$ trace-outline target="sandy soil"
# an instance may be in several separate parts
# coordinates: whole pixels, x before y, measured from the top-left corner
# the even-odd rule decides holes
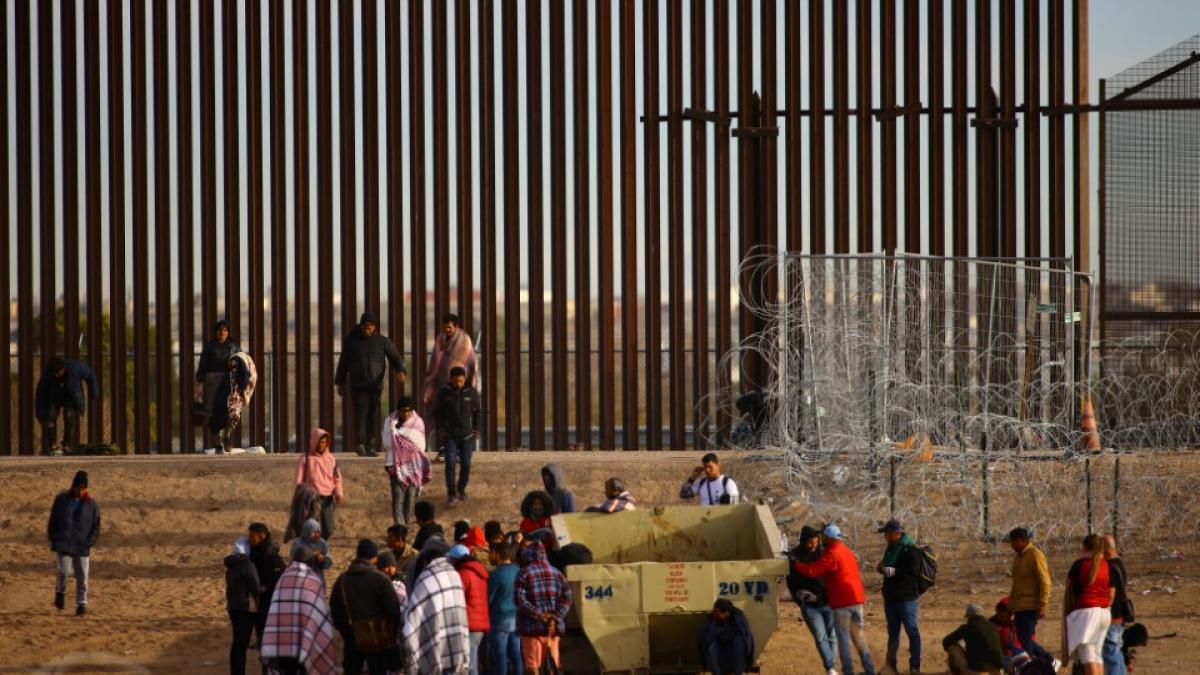
[[[1,458],[0,469],[0,672],[97,672],[226,673],[229,630],[224,608],[222,559],[234,538],[253,520],[261,520],[282,534],[295,456],[187,457],[115,458]],[[593,453],[490,453],[476,455],[469,502],[438,514],[444,525],[463,517],[479,523],[492,517],[515,527],[520,496],[540,485],[539,467],[550,460],[563,463],[580,504],[600,501],[602,480],[613,474],[624,477],[642,504],[675,504],[679,481],[696,460],[696,453]],[[1124,552],[1140,616],[1155,637],[1175,632],[1178,636],[1153,642],[1140,659],[1138,673],[1191,673],[1200,659],[1200,577],[1195,567],[1200,550],[1184,545],[1174,557],[1137,550]],[[90,471],[92,492],[103,510],[103,535],[93,552],[90,614],[81,620],[52,608],[54,561],[45,543],[45,528],[50,502],[80,467]],[[940,543],[942,569],[938,586],[923,598],[921,611],[925,672],[939,672],[943,665],[940,638],[955,627],[968,601],[988,607],[1007,592],[1010,553],[1004,545],[962,541]],[[341,456],[347,496],[339,512],[339,530],[331,542],[336,569],[345,568],[359,536],[381,537],[390,520],[388,490],[381,460]],[[761,658],[762,673],[820,673],[813,643],[791,602],[779,605],[780,625]],[[870,573],[867,630],[877,663],[882,663],[886,639],[877,579]],[[568,649],[570,673],[591,673],[598,669],[584,640],[575,637]],[[1055,581],[1063,579],[1074,555],[1063,547],[1050,552]],[[1039,631],[1045,645],[1059,645],[1058,609]],[[882,540],[852,542],[866,560],[875,561],[882,550]],[[445,495],[440,466],[426,495],[442,506]],[[750,472],[749,465],[727,462],[728,473]]]

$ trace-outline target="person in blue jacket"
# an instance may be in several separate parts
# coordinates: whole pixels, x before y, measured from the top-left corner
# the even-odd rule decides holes
[[[57,559],[57,574],[54,604],[58,610],[64,609],[67,578],[74,575],[76,584],[75,600],[77,617],[86,614],[91,549],[97,542],[100,532],[100,512],[97,503],[88,493],[88,472],[79,470],[74,476],[70,489],[57,495],[51,508],[47,531],[49,544]]]
[[[86,410],[84,383],[88,385],[87,400],[94,401],[99,399],[99,385],[95,374],[90,367],[79,361],[55,358],[47,365],[37,386],[35,401],[35,416],[43,426],[42,447],[43,454],[60,454],[77,446],[79,439],[79,418]],[[64,429],[61,444],[57,443],[56,423],[61,412],[64,419]]]

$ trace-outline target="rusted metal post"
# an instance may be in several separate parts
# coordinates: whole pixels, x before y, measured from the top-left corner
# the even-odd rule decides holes
[[[856,53],[857,159],[858,166],[872,166],[874,162],[873,138],[875,121],[869,113],[872,99],[872,0],[858,0],[856,7]],[[858,173],[857,192],[857,204],[858,234],[857,251],[861,253],[873,252],[875,247],[874,230],[874,171],[862,171]]]
[[[428,36],[432,56],[431,83],[432,107],[431,114],[433,165],[433,199],[432,210],[434,316],[433,321],[435,331],[440,328],[443,315],[449,311],[450,281],[449,208],[449,162],[448,139],[449,114],[448,101],[448,66],[447,1],[430,3],[431,24]],[[428,129],[421,129],[420,133],[428,133]],[[429,340],[431,336],[424,336],[423,340]]]
[[[613,140],[612,136],[613,116],[612,93],[612,7],[611,0],[597,0],[595,27],[597,37],[596,60],[597,94],[597,159],[598,181],[597,229],[599,248],[597,256],[599,340],[600,354],[600,403],[599,408],[600,448],[616,449],[615,424],[615,337],[613,259]]]
[[[39,371],[62,350],[58,349],[56,271],[58,248],[56,241],[56,211],[59,205],[55,188],[55,171],[54,120],[55,116],[53,50],[53,1],[37,2],[38,61],[39,167],[40,172],[39,207],[39,268],[40,272],[39,309],[41,333]],[[131,22],[134,39],[138,34],[139,26],[133,25],[138,15],[134,7]],[[137,110],[132,111],[136,136]],[[138,64],[138,53],[132,55],[134,67]],[[136,80],[131,93],[136,96],[138,90]],[[135,255],[135,286],[136,282],[137,259]],[[144,69],[144,49],[140,59]],[[140,27],[144,39],[144,20]],[[137,160],[135,151],[134,168],[136,173]],[[141,114],[144,121],[144,105]],[[144,98],[144,81],[142,87]]]
[[[584,0],[574,0],[572,11],[572,40],[575,168],[574,166],[574,207],[575,231],[574,235],[575,307],[575,375],[576,445],[584,449],[592,448],[592,405],[593,401],[591,347],[591,259],[593,255],[590,210],[590,174],[588,88],[588,3]]]
[[[246,59],[247,171],[248,234],[247,251],[266,251],[263,229],[264,210],[263,201],[262,87],[261,66],[262,50],[260,4],[248,2],[245,8],[246,34]],[[265,300],[264,264],[250,264],[248,270],[249,284],[247,297],[249,330],[248,352],[259,369],[265,369],[268,377],[273,375],[274,365],[268,366],[264,358],[265,326],[264,304]],[[265,446],[265,404],[268,396],[256,396],[251,399],[248,412],[248,445],[261,447]],[[280,257],[273,246],[272,251],[272,268]]]
[[[810,0],[808,40],[809,48],[809,212],[810,251],[815,254],[826,253],[826,221],[825,198],[826,194],[825,137],[825,37],[824,0]],[[739,112],[748,108],[744,101],[739,103]],[[739,44],[743,36],[739,31]],[[739,70],[739,81],[743,75]],[[745,195],[744,184],[741,193]]]
[[[9,150],[10,146],[8,130],[9,122],[7,104],[0,117],[0,157],[4,158],[0,163],[0,212],[8,223],[10,203],[9,187],[10,169]],[[12,411],[11,388],[11,339],[0,342],[0,380],[10,385],[0,388],[0,410]],[[7,95],[9,83],[8,72],[8,8],[6,4],[0,11],[0,91]],[[0,278],[0,296],[6,299],[0,309],[0,320],[2,325],[11,327],[11,271]],[[11,412],[0,425],[0,454],[13,454]],[[88,185],[88,204],[89,244],[93,241],[92,224],[98,225],[98,218],[93,219],[91,193],[93,185],[90,179]],[[10,260],[11,234],[0,240],[0,260]],[[93,420],[98,417],[97,406],[92,405],[88,415],[89,429],[94,429]],[[98,134],[92,135],[91,95],[89,96],[88,139],[98,138]],[[89,347],[89,356],[98,372],[97,350]],[[88,274],[93,275],[93,260],[89,254]],[[95,23],[97,11],[91,8],[87,13]],[[94,294],[99,295],[98,285],[93,289],[89,275],[89,289]],[[88,40],[88,49],[94,48],[99,42]],[[96,435],[93,430],[89,435],[89,441],[94,442]],[[94,296],[89,294],[89,311]],[[98,77],[88,81],[92,83],[99,83]],[[92,328],[96,327],[99,323],[92,323]],[[95,56],[94,50],[88,55]],[[21,223],[11,223],[17,227]],[[89,170],[89,179],[93,172]],[[99,185],[97,177],[95,187]]]
[[[115,122],[124,118],[123,17],[121,5],[111,2],[108,6],[108,110],[110,221],[109,251],[110,305],[110,400],[111,428],[109,441],[123,448],[127,447],[126,303],[125,260],[125,166],[124,155],[125,137],[123,125]],[[28,100],[28,85],[23,96],[20,87],[20,59],[18,56],[18,100]],[[211,12],[209,18],[209,60],[211,65]],[[32,344],[32,332],[27,339],[22,335],[22,344]],[[20,37],[22,31],[18,30],[17,54],[21,54]],[[33,392],[22,383],[22,394]],[[22,448],[27,452],[33,449],[27,447],[23,439]],[[28,408],[28,419],[32,421],[32,408]],[[18,142],[18,159],[21,146]],[[18,9],[25,3],[17,3]],[[18,131],[22,128],[18,120]]]
[[[715,205],[716,226],[715,267],[716,311],[717,382],[723,387],[732,384],[731,363],[724,359],[732,347],[730,254],[732,250],[730,238],[730,213],[731,207],[729,158],[730,152],[730,136],[728,124],[717,129],[715,141],[716,198]],[[728,120],[729,109],[729,0],[714,0],[714,63],[715,109],[719,119]],[[718,443],[728,438],[731,420],[728,406],[723,402],[717,402]]]
[[[32,178],[34,169],[32,161],[31,74],[31,3],[17,1],[14,5],[15,100],[16,186],[17,235],[16,240],[18,315],[18,450],[20,454],[34,454],[38,451],[34,444],[34,346],[36,341],[33,320],[33,263]],[[116,65],[110,52],[110,87],[120,90],[121,56],[120,8],[110,7],[109,49],[115,43]],[[123,198],[111,200],[114,207],[121,206],[122,220],[112,219],[112,223],[120,223],[121,238],[113,242],[124,242]],[[114,308],[124,295],[124,284],[122,280],[119,294],[114,293]],[[123,173],[113,180],[113,194],[118,194],[115,185],[123,185]],[[122,147],[120,134],[113,137],[116,149]],[[116,98],[118,107],[124,96],[109,97],[110,103]],[[112,79],[114,69],[118,74],[116,81]],[[116,33],[111,29],[114,22],[117,28]],[[123,428],[114,424],[114,431]],[[122,255],[113,257],[123,261]]]
[[[176,139],[177,260],[175,264],[177,270],[179,326],[178,334],[179,362],[178,400],[179,408],[180,453],[189,453],[195,451],[195,430],[192,425],[191,404],[194,399],[193,355],[196,340],[194,302],[194,268],[193,239],[194,227],[192,105],[192,52],[193,30],[190,0],[175,0],[177,134]],[[99,311],[93,323],[89,298],[89,339],[98,339]],[[95,179],[99,190],[98,164]],[[94,146],[98,155],[99,145],[98,138]],[[93,144],[89,138],[89,154]],[[89,181],[93,180],[89,170]],[[98,433],[93,438],[100,439]]]
[[[157,405],[155,450],[159,453],[172,453],[174,429],[173,421],[174,393],[171,386],[174,367],[171,346],[171,321],[172,311],[171,274],[176,262],[172,260],[170,242],[173,225],[169,197],[171,188],[170,157],[170,117],[168,87],[171,77],[168,59],[168,30],[167,12],[169,5],[165,2],[154,3],[152,12],[153,30],[154,93],[155,201],[154,227],[155,239],[154,255],[155,277],[155,372]],[[68,346],[78,339],[77,328],[67,331]],[[64,107],[64,121],[68,118]]]
[[[525,14],[526,88],[527,170],[526,204],[528,320],[529,368],[530,450],[543,450],[545,446],[545,382],[544,283],[543,208],[542,133],[543,125],[542,102],[541,2],[526,3]]]
[[[802,19],[801,2],[784,2],[785,113],[786,117],[785,167],[786,204],[785,217],[785,246],[790,251],[800,251],[803,247],[804,218],[802,210],[803,172],[802,160],[803,134],[802,127],[803,51],[801,47]],[[714,17],[714,27],[720,23],[719,17]],[[694,49],[693,60],[698,57]],[[703,105],[697,105],[696,109],[702,109]],[[694,7],[693,16],[698,11]],[[693,35],[693,45],[697,41]],[[708,58],[702,54],[698,58]]]
[[[379,94],[378,49],[377,31],[378,27],[378,12],[376,2],[361,3],[362,102],[363,136],[362,156],[363,224],[363,307],[374,314],[382,324],[380,297],[380,272],[381,230],[379,196],[379,161],[380,145],[377,139],[381,138],[379,122],[378,103]],[[387,336],[394,341],[401,338],[400,334],[388,332]]]
[[[503,58],[502,84],[504,136],[504,250],[507,257],[515,258],[519,249],[520,219],[519,205],[514,196],[519,193],[519,146],[518,105],[517,0],[502,0],[502,25],[501,34]],[[520,290],[519,270],[517,265],[505,265],[505,299],[504,320],[505,324],[506,450],[516,450],[522,446],[522,432]]]
[[[271,346],[270,378],[272,394],[270,452],[286,452],[289,446],[288,407],[290,400],[288,387],[290,366],[288,350],[290,331],[288,321],[288,262],[287,255],[288,223],[287,212],[286,93],[284,89],[286,54],[284,49],[286,30],[283,2],[278,1],[269,3],[269,38],[268,53],[270,78],[269,87],[271,194],[271,242],[272,254],[271,277]]]
[[[79,248],[78,118],[76,51],[76,19],[73,5],[68,4],[60,13],[60,54],[62,185],[61,199],[62,207],[61,221],[63,234],[61,252],[63,263],[64,353],[67,358],[78,359],[80,340],[80,302],[81,260]],[[160,270],[167,262],[159,262]]]
[[[709,351],[708,330],[709,320],[708,245],[709,240],[707,163],[708,155],[708,129],[705,123],[693,121],[691,125],[692,139],[692,309],[692,340],[693,352],[692,367],[693,389],[692,405],[694,415],[692,445],[697,448],[707,447],[709,411]],[[691,81],[692,109],[707,110],[706,84],[708,57],[705,20],[706,8],[704,0],[691,0]]]
[[[833,188],[833,252],[842,254],[850,252],[850,226],[849,193],[850,178],[849,159],[849,127],[848,108],[849,90],[848,45],[848,0],[833,0],[833,162],[834,183]]]
[[[360,95],[355,86],[353,2],[339,2],[337,26],[329,26],[330,31],[337,30],[339,39],[339,87],[337,97],[340,109],[340,216],[335,236],[341,241],[341,267],[340,299],[341,319],[339,337],[350,332],[352,326],[357,323],[359,308],[357,289],[358,256],[356,179],[355,104]],[[340,398],[344,444],[343,449],[349,452],[367,439],[358,439],[354,408],[348,388],[346,394]],[[438,42],[435,38],[434,43],[435,63]],[[336,439],[337,435],[332,427],[326,427]],[[433,3],[434,8],[442,7],[444,3]],[[435,97],[435,118],[439,118]],[[333,247],[327,249],[331,256]]]
[[[130,3],[130,102],[132,165],[132,217],[131,222],[133,286],[133,333],[134,345],[133,360],[134,382],[134,452],[147,453],[151,451],[150,426],[150,376],[148,272],[148,200],[151,187],[148,182],[147,168],[148,140],[146,114],[146,27],[145,4],[138,2]],[[43,196],[53,192],[44,191]]]
[[[882,221],[881,232],[881,242],[884,253],[893,254],[898,247],[897,216],[897,184],[896,167],[897,161],[896,98],[896,31],[895,0],[881,0],[880,17],[880,86],[881,96],[879,117],[881,129],[881,179],[880,212]],[[892,279],[892,275],[888,274],[887,279]]]
[[[332,140],[331,32],[337,28],[331,21],[331,0],[317,0],[313,28],[316,32],[316,48],[317,174],[318,178],[317,213],[317,238],[318,264],[317,290],[318,304],[317,314],[318,334],[318,426],[331,432],[336,440],[334,402],[331,385],[334,378],[334,353],[337,348],[334,341],[334,316],[333,293],[335,282],[333,271],[333,191]],[[414,224],[414,231],[420,228]]]
[[[388,202],[386,257],[387,262],[388,334],[403,357],[408,342],[405,326],[405,304],[404,276],[408,269],[396,262],[404,259],[404,172],[403,117],[404,97],[402,77],[402,22],[404,7],[400,2],[387,2],[385,8],[386,115],[387,141],[386,156],[387,204]],[[392,380],[389,384],[390,402],[393,407],[405,388]],[[485,366],[485,388],[491,379],[492,371]],[[485,346],[492,346],[494,355],[495,339],[485,340]],[[481,166],[481,174],[491,167],[485,161]],[[485,54],[481,45],[481,59],[491,54]],[[489,423],[494,424],[494,417],[489,416]]]
[[[686,370],[684,349],[686,344],[684,282],[684,228],[683,197],[684,185],[683,170],[682,85],[684,77],[683,66],[683,49],[682,0],[669,0],[667,7],[667,82],[668,146],[668,277],[670,340],[669,358],[670,444],[672,449],[684,449],[687,405],[685,376]],[[768,28],[767,13],[763,13],[764,29]],[[773,2],[764,3],[764,12]],[[655,122],[648,122],[646,127],[655,126]],[[769,31],[764,30],[764,38]]]
[[[552,449],[565,450],[568,446],[568,419],[570,403],[568,391],[567,342],[567,261],[566,243],[568,226],[566,218],[566,112],[565,108],[566,82],[564,45],[565,41],[565,11],[563,2],[551,2],[549,9],[549,26],[550,154],[551,211],[550,216],[552,304],[551,308],[552,358],[551,377],[553,440]]]
[[[86,3],[84,10],[85,155],[85,211],[87,275],[87,359],[102,386],[109,379],[104,367],[103,301],[102,184],[100,108],[102,95],[100,89],[100,21],[99,3]],[[95,400],[89,400],[87,415],[89,444],[104,442],[104,400]],[[0,380],[11,382],[7,340],[0,355]],[[9,426],[6,422],[0,429],[0,452],[10,452]],[[0,410],[12,410],[6,386],[0,397]],[[191,92],[189,87],[186,98],[178,97],[188,105],[186,116],[181,112],[181,120],[191,120]],[[184,270],[191,271],[190,251],[187,264],[180,263],[181,289]],[[2,297],[8,297],[8,275],[4,276]],[[190,34],[181,44],[189,45],[188,72],[190,84]],[[181,212],[186,189],[181,184],[179,194]],[[4,325],[9,325],[7,301],[3,310]],[[7,143],[0,143],[0,155],[7,157]],[[187,231],[191,231],[191,212],[188,200]],[[0,258],[7,259],[7,237]],[[178,151],[182,158],[184,141],[181,137]],[[187,174],[180,174],[181,183],[184,175],[191,177],[190,160]],[[190,378],[182,378],[187,383],[189,396],[191,391]],[[189,201],[191,184],[189,179],[186,196]],[[0,206],[7,213],[7,202]],[[7,66],[0,62],[0,69],[6,70]],[[5,83],[0,91],[8,91]],[[1,25],[0,32],[7,32]]]
[[[629,450],[639,447],[639,402],[637,382],[637,269],[633,262],[637,253],[636,142],[637,119],[635,101],[635,7],[632,0],[625,0],[619,4],[620,82],[621,105],[620,109],[621,183],[622,271],[622,378],[624,387],[622,401],[623,423],[623,448]],[[655,285],[647,278],[647,298]],[[649,392],[647,404],[648,419],[650,402],[653,396]],[[647,222],[646,231],[649,240],[651,224]],[[656,197],[645,195],[647,202]]]
[[[494,79],[495,64],[494,21],[494,6],[492,0],[481,0],[479,6],[478,43],[480,145],[480,168],[479,172],[482,288],[481,305],[483,356],[482,364],[484,389],[482,393],[485,412],[484,449],[497,450],[499,372],[497,365],[497,292],[496,285],[498,256],[492,254],[498,250],[496,240],[495,110]],[[397,232],[401,229],[398,216],[394,221]],[[396,90],[399,97],[399,78],[396,79]]]
[[[644,287],[643,298],[645,317],[645,387],[646,449],[661,449],[662,405],[661,350],[661,233],[660,218],[661,210],[660,187],[661,174],[659,126],[657,120],[660,110],[659,87],[659,8],[661,4],[658,0],[643,0],[643,107],[646,112],[643,130],[643,204]],[[636,331],[632,340],[626,337],[626,344],[637,344]],[[636,251],[636,244],[630,246],[627,240],[630,252]]]
[[[473,226],[472,159],[471,92],[472,84],[470,55],[472,42],[469,0],[455,0],[455,59],[456,87],[455,93],[457,196],[456,200],[457,240],[457,313],[463,328],[470,335],[476,335],[474,315],[474,282],[473,275],[475,234]]]
[[[295,448],[302,452],[307,446],[312,417],[311,380],[311,296],[310,292],[312,260],[309,253],[311,224],[310,215],[309,121],[308,56],[308,21],[306,0],[293,0],[293,113],[294,151],[292,160],[294,164],[294,243],[295,255],[294,268],[295,308],[294,331],[296,384],[295,389]]]

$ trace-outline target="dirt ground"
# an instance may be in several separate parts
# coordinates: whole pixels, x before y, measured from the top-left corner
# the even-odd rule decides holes
[[[261,519],[279,534],[283,533],[296,456],[174,457],[114,458],[1,458],[0,472],[0,672],[89,672],[226,673],[229,630],[224,608],[222,559],[249,522]],[[445,525],[463,517],[479,523],[494,517],[515,528],[521,495],[540,486],[539,467],[550,461],[563,463],[579,505],[601,501],[603,480],[612,474],[625,478],[641,505],[676,504],[679,483],[698,457],[695,452],[563,453],[477,453],[467,502],[447,511],[440,464],[425,496],[439,504],[439,520]],[[1195,568],[1200,553],[1194,545],[1177,547],[1171,555],[1138,550],[1124,552],[1140,618],[1158,639],[1142,652],[1137,673],[1200,673],[1200,577]],[[963,541],[942,543],[939,584],[922,599],[921,619],[924,672],[941,672],[944,662],[940,639],[957,625],[967,602],[989,607],[1007,592],[1010,551],[1002,544]],[[54,564],[44,538],[48,509],[55,494],[67,488],[77,468],[90,471],[91,492],[102,508],[103,531],[93,555],[89,614],[82,620],[52,607]],[[339,455],[346,483],[346,499],[338,511],[339,528],[331,543],[336,572],[346,566],[359,536],[380,539],[390,521],[389,493],[381,460]],[[779,606],[779,626],[761,658],[762,673],[801,674],[821,672],[812,641],[794,605],[787,601]],[[867,629],[876,663],[882,665],[886,638],[877,575],[865,571],[868,584]],[[598,667],[584,638],[571,638],[564,664],[571,673],[597,673]],[[1051,619],[1039,631],[1043,645],[1058,647],[1060,586],[1056,588]],[[1074,556],[1067,546],[1050,550],[1052,574],[1059,585]],[[883,549],[882,537],[850,542],[871,568]],[[730,460],[725,469],[734,477],[758,469]],[[795,534],[800,522],[786,525]]]

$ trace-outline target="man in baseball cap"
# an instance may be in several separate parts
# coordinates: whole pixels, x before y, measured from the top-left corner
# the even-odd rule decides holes
[[[883,576],[882,590],[888,638],[886,664],[897,669],[901,627],[908,637],[910,672],[919,672],[921,660],[921,641],[918,619],[921,589],[918,583],[919,557],[915,542],[898,519],[892,518],[876,531],[883,534],[887,543],[886,551],[875,569]]]

